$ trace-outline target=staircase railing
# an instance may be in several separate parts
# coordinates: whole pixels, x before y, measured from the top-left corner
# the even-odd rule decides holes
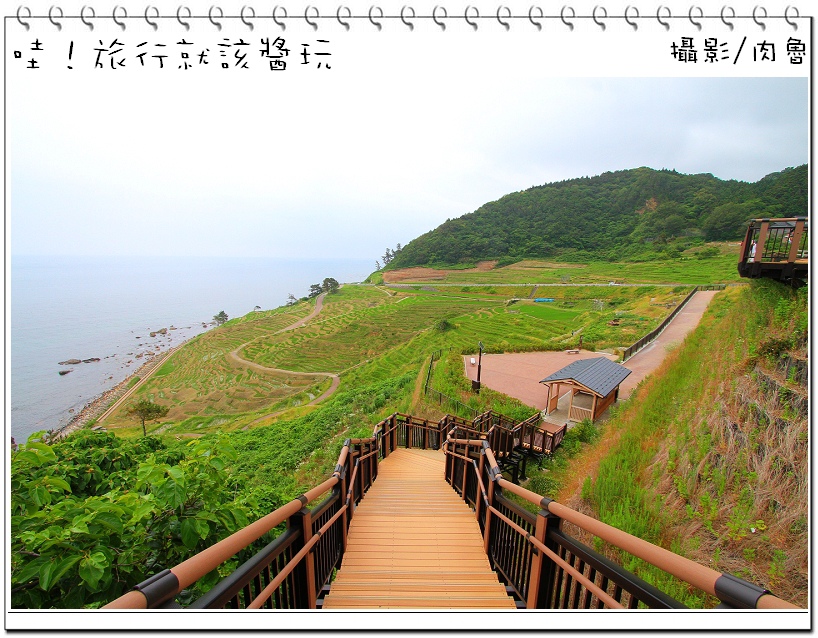
[[[375,426],[372,438],[345,440],[332,475],[323,483],[227,538],[174,567],[164,570],[136,586],[134,590],[109,603],[105,608],[179,608],[176,597],[206,575],[240,553],[260,544],[262,538],[275,533],[280,526],[286,525],[284,530],[205,594],[189,604],[187,608],[210,609],[222,608],[241,609],[291,609],[316,608],[321,592],[331,579],[333,570],[340,565],[346,545],[347,534],[357,505],[377,478],[378,462],[399,447],[427,449],[440,449],[453,426],[472,422],[446,415],[439,423],[395,413]],[[307,505],[323,497],[311,510]]]
[[[345,441],[332,476],[316,487],[269,514],[176,566],[162,571],[136,586],[134,590],[109,603],[105,608],[179,608],[174,598],[207,574],[286,523],[286,529],[252,557],[201,597],[190,604],[189,608],[209,609],[220,608],[247,609],[292,609],[315,608],[321,591],[331,578],[333,570],[339,564],[346,546],[347,534],[356,506],[377,477],[378,457],[395,449],[387,443],[381,448],[385,429],[383,421],[376,429],[375,436],[365,439],[349,439]],[[306,506],[322,496],[326,497],[310,510]]]
[[[718,573],[534,493],[504,478],[488,440],[454,438],[459,427],[477,431],[473,422],[448,415],[436,422],[396,413],[375,426],[372,438],[345,440],[333,473],[327,480],[278,509],[174,567],[162,570],[104,608],[179,608],[176,598],[200,579],[241,552],[249,550],[285,523],[287,527],[234,571],[187,607],[203,609],[315,609],[343,557],[356,506],[377,478],[379,461],[401,447],[433,449],[445,449],[445,480],[473,507],[484,538],[484,549],[499,576],[527,608],[678,607],[682,605],[562,531],[565,520],[722,600],[725,606],[778,608],[793,607],[762,589],[727,574]],[[512,501],[509,493],[541,507],[536,516]],[[516,425],[523,436],[534,423]],[[488,416],[477,425],[483,427],[492,420]]]
[[[568,522],[637,557],[719,599],[723,608],[795,608],[791,604],[772,596],[770,592],[738,578],[712,570],[539,495],[509,481],[502,476],[499,465],[488,442],[449,437],[444,447],[446,455],[446,481],[474,508],[484,539],[484,547],[494,569],[519,600],[529,609],[654,608],[683,608],[684,605],[572,537],[563,530],[563,522]],[[537,515],[532,514],[507,497],[505,493],[512,494],[541,508]]]

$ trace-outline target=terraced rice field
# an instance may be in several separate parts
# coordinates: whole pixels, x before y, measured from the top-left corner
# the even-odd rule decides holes
[[[315,408],[305,405],[330,387],[330,379],[317,373],[341,374],[341,391],[421,370],[433,350],[446,349],[465,354],[475,352],[481,340],[487,352],[519,352],[574,347],[581,333],[587,346],[600,348],[625,347],[657,325],[689,290],[689,286],[516,286],[504,285],[439,287],[427,283],[388,291],[382,287],[349,285],[325,297],[321,313],[302,326],[282,333],[282,329],[307,316],[314,307],[312,302],[261,313],[250,313],[193,339],[165,362],[136,394],[171,408],[158,431],[179,434],[254,427],[287,410],[285,420]],[[136,434],[141,428],[122,408],[106,421],[106,426]],[[532,297],[553,297],[554,303],[535,303]],[[261,370],[256,366],[280,370]]]
[[[290,333],[260,338],[242,350],[242,357],[264,366],[309,372],[341,372],[364,361],[381,355],[424,331],[432,329],[441,319],[455,317],[481,309],[498,306],[502,302],[440,295],[429,296],[400,293],[394,297],[387,297],[377,290],[361,288],[353,291],[358,304],[354,310],[324,318],[323,314],[306,326]],[[347,295],[345,287],[338,295]]]
[[[313,305],[304,303],[294,307],[259,313],[252,313],[196,337],[165,362],[137,393],[137,397],[150,397],[157,402],[170,407],[167,420],[181,420],[193,415],[234,414],[262,409],[324,381],[322,377],[307,377],[257,371],[249,368],[237,366],[227,359],[228,353],[261,334],[271,334],[308,315]],[[126,415],[124,406],[106,421],[106,427],[133,427],[133,420]]]
[[[596,262],[585,264],[558,263],[536,260],[526,260],[488,271],[458,270],[433,271],[429,269],[413,268],[417,279],[423,281],[424,285],[433,286],[437,283],[456,284],[530,284],[541,283],[606,284],[613,280],[621,283],[702,284],[735,282],[740,280],[736,268],[739,245],[717,244],[721,254],[707,259],[698,259],[696,255],[700,248],[692,249],[684,253],[677,259],[660,260],[647,262],[628,262],[614,263]],[[434,272],[434,277],[425,277],[424,271]],[[411,283],[412,279],[405,279],[401,283]]]

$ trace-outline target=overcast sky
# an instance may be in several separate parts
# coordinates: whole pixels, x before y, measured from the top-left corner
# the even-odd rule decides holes
[[[405,244],[418,235],[508,193],[553,181],[642,166],[748,181],[808,161],[808,86],[805,78],[553,78],[535,61],[514,65],[464,64],[455,57],[413,65],[410,53],[399,61],[367,58],[367,68],[350,69],[352,57],[335,50],[335,67],[326,73],[241,76],[134,75],[53,74],[49,82],[34,82],[11,73],[8,96],[8,139],[11,173],[11,248],[13,254],[66,254],[311,256],[379,258],[386,246]]]

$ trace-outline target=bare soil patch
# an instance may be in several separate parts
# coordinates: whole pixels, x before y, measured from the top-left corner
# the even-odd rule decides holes
[[[421,267],[415,267],[383,272],[383,279],[385,283],[400,283],[406,281],[420,282],[425,281],[442,281],[445,277],[448,271]]]
[[[484,261],[478,262],[474,268],[453,270],[447,270],[422,267],[417,267],[407,268],[384,272],[383,277],[384,283],[388,284],[392,283],[442,281],[446,279],[447,275],[454,273],[463,273],[486,272],[493,270],[499,262],[495,261]]]

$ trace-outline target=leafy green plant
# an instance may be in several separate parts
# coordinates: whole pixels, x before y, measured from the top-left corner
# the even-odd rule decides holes
[[[570,433],[583,443],[593,443],[599,438],[600,432],[591,419],[585,418],[571,429]]]
[[[12,494],[11,509],[12,603],[13,607],[56,608],[96,607],[111,600],[155,572],[179,562],[247,524],[250,516],[255,514],[252,496],[237,494],[241,481],[230,469],[236,459],[235,450],[222,439],[196,440],[183,449],[181,458],[154,439],[138,446],[101,433],[85,433],[54,446],[31,440],[13,454],[11,469]],[[93,441],[110,444],[101,448],[84,448],[80,445]],[[205,588],[212,579],[201,584]]]
[[[775,549],[774,548],[768,572],[771,587],[775,582],[785,577],[786,574],[785,565],[787,558],[786,553],[780,549]]]
[[[592,498],[593,480],[591,476],[587,476],[584,480],[581,490],[581,498],[587,501]]]

